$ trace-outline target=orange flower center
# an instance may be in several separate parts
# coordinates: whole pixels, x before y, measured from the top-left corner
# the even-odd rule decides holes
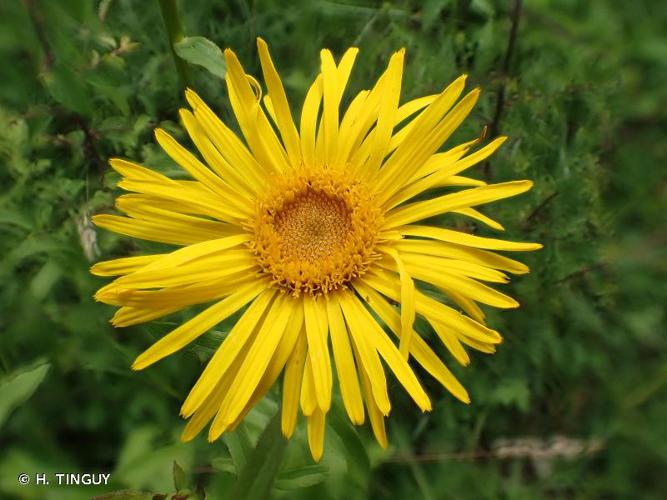
[[[374,203],[371,194],[357,181],[351,180],[346,174],[332,169],[321,171],[304,169],[285,177],[272,180],[270,191],[258,202],[257,214],[252,227],[254,236],[249,244],[263,272],[271,277],[274,284],[297,296],[303,293],[318,295],[344,287],[352,280],[365,272],[369,264],[377,257],[374,252],[380,221],[380,211]]]

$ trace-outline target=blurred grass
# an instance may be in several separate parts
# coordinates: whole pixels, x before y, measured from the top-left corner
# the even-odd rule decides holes
[[[254,46],[257,34],[268,40],[292,102],[299,103],[318,66],[318,49],[328,46],[338,55],[351,44],[362,49],[351,82],[352,91],[365,88],[377,77],[394,49],[407,47],[404,98],[436,92],[463,71],[484,90],[479,105],[456,138],[477,137],[485,124],[511,138],[487,167],[492,180],[531,178],[537,183],[531,193],[489,210],[506,225],[509,238],[544,242],[546,249],[525,258],[533,270],[510,287],[523,306],[517,311],[490,312],[490,321],[506,338],[495,357],[475,356],[471,368],[456,371],[474,399],[471,406],[460,405],[429,380],[435,412],[421,416],[401,391],[394,391],[389,430],[391,449],[380,451],[365,428],[356,434],[334,417],[321,468],[295,473],[310,464],[302,428],[287,448],[278,496],[289,498],[664,498],[664,472],[667,468],[667,424],[665,198],[667,75],[667,10],[658,2],[535,0],[524,3],[512,55],[506,62],[513,3],[500,0],[442,0],[386,2],[299,1],[217,2],[198,0],[180,4],[185,32],[234,48],[251,75],[260,73]],[[131,157],[171,173],[176,170],[152,141],[152,129],[159,125],[180,134],[176,110],[185,103],[156,2],[66,0],[58,1],[10,0],[0,3],[0,233],[0,397],[0,498],[85,498],[119,489],[174,492],[172,465],[175,459],[186,475],[175,488],[203,486],[211,498],[222,498],[233,484],[233,464],[256,439],[277,405],[270,398],[252,413],[239,436],[209,446],[203,437],[188,445],[179,444],[179,404],[199,372],[203,347],[176,355],[145,372],[133,373],[127,368],[136,354],[170,326],[165,323],[114,331],[107,322],[113,311],[90,298],[102,281],[88,275],[90,261],[156,247],[96,230],[87,225],[88,215],[111,208],[116,180],[105,164],[109,156]],[[20,487],[18,473],[111,471],[113,484],[105,488]],[[193,86],[232,124],[222,80],[199,66],[190,66]]]

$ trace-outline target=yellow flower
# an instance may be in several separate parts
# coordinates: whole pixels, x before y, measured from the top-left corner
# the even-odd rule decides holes
[[[417,314],[425,319],[459,364],[470,363],[465,346],[491,354],[502,337],[485,325],[480,303],[502,308],[517,308],[518,302],[483,283],[507,283],[507,273],[528,273],[527,266],[489,250],[528,251],[542,246],[481,237],[420,222],[449,212],[470,217],[497,229],[503,227],[473,207],[526,192],[532,185],[528,180],[491,184],[457,175],[491,155],[506,139],[502,136],[471,153],[479,141],[473,140],[444,152],[437,152],[475,106],[480,90],[474,89],[460,99],[466,78],[461,76],[440,93],[399,104],[405,50],[392,54],[388,67],[371,90],[358,93],[343,113],[340,103],[358,50],[351,47],[336,64],[330,51],[321,51],[321,71],[307,92],[297,129],[280,79],[263,40],[257,42],[267,94],[262,100],[260,84],[245,72],[232,50],[225,50],[228,96],[245,141],[240,140],[191,89],[185,93],[192,110],[180,110],[180,118],[202,159],[192,154],[162,129],[156,130],[157,142],[192,178],[177,181],[130,161],[112,158],[111,165],[123,178],[118,187],[131,192],[118,198],[115,206],[127,216],[96,215],[95,225],[132,237],[181,246],[170,253],[128,257],[95,264],[93,274],[120,277],[97,292],[96,299],[120,307],[111,322],[117,327],[133,325],[171,314],[193,304],[214,303],[163,337],[136,359],[132,368],[140,370],[179,350],[238,311],[243,311],[185,400],[180,413],[189,420],[181,437],[189,441],[210,422],[210,441],[234,428],[282,375],[282,431],[287,438],[294,432],[299,408],[307,420],[310,448],[315,461],[322,456],[326,416],[331,404],[335,368],[342,401],[352,423],[363,424],[366,413],[379,444],[387,446],[384,419],[391,410],[383,361],[422,411],[431,411],[431,402],[410,365],[411,357],[462,402],[470,402],[467,392],[413,327]],[[433,297],[437,289],[467,315]],[[433,194],[433,188],[467,187],[447,194]]]

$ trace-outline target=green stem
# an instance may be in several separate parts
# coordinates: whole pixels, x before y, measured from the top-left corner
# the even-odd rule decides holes
[[[178,14],[178,10],[176,4],[176,0],[159,0],[160,7],[168,38],[170,48],[182,86],[187,87],[191,87],[191,76],[190,69],[185,61],[178,57],[174,49],[174,45],[179,42],[184,38],[184,31]]]

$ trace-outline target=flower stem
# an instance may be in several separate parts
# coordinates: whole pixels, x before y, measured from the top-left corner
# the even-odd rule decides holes
[[[168,40],[170,48],[182,86],[187,87],[191,86],[191,76],[190,69],[185,61],[178,56],[174,49],[174,45],[179,42],[184,38],[184,32],[177,10],[176,0],[158,0],[160,7],[162,16],[168,36]]]

